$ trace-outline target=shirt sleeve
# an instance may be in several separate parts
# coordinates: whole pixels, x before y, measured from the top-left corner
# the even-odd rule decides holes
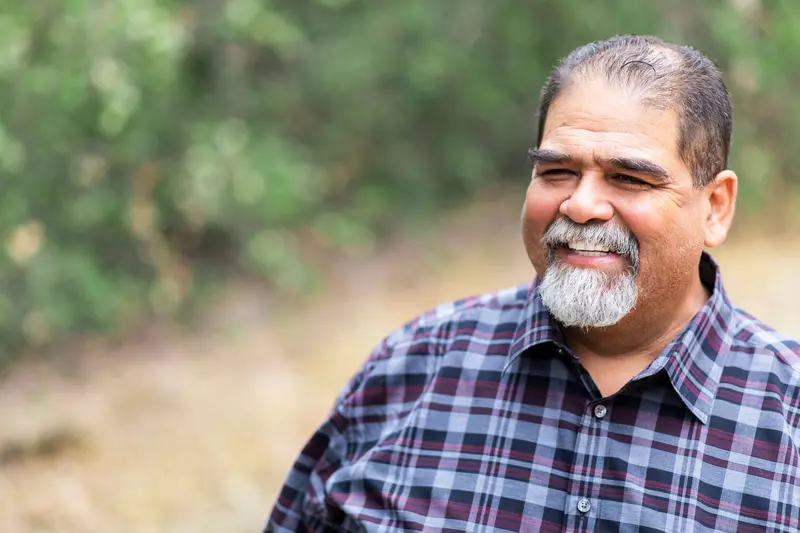
[[[349,418],[343,414],[342,405],[358,388],[376,360],[383,358],[389,350],[385,341],[374,349],[367,360],[356,374],[341,391],[329,416],[319,427],[303,448],[291,469],[281,490],[265,528],[264,533],[338,533],[342,531],[343,521],[347,519],[339,509],[333,506],[326,505],[326,486],[328,479],[347,461]]]

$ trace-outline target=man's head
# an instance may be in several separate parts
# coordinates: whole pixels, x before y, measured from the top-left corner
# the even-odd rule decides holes
[[[540,296],[555,317],[567,326],[602,327],[618,323],[635,308],[645,311],[666,305],[682,305],[692,292],[702,290],[697,271],[703,246],[716,246],[724,240],[733,217],[737,176],[726,169],[731,132],[731,106],[723,80],[712,62],[694,49],[667,44],[653,37],[623,36],[583,46],[568,56],[553,72],[541,94],[538,147],[530,152],[535,166],[523,213],[523,237],[532,263],[542,278]]]

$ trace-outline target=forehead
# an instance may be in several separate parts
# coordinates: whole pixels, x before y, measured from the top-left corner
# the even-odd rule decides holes
[[[544,127],[540,148],[556,150],[569,153],[573,158],[589,160],[596,158],[608,159],[616,157],[644,157],[676,170],[683,166],[677,147],[678,120],[677,113],[670,109],[661,109],[644,105],[634,93],[611,86],[601,81],[581,81],[565,89],[555,100],[550,107]]]

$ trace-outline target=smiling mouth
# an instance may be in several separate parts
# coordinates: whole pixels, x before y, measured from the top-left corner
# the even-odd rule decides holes
[[[589,257],[600,257],[619,254],[615,250],[598,245],[579,241],[572,241],[562,246],[570,252],[579,255]]]
[[[600,257],[612,255],[616,255],[615,253],[606,251],[592,251],[576,250],[571,248],[567,248],[569,251],[578,255],[589,257]]]

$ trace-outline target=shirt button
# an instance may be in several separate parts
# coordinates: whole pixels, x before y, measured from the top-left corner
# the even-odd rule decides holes
[[[594,414],[598,419],[602,419],[606,415],[608,411],[606,407],[601,404],[599,404],[594,407]]]
[[[583,498],[578,501],[577,508],[581,513],[586,513],[590,510],[591,506],[590,501],[587,499]]]

